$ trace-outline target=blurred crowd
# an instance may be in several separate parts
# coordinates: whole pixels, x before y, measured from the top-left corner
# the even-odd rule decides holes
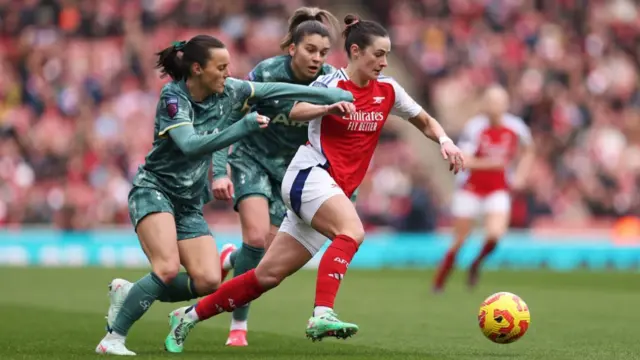
[[[0,0],[0,101],[0,226],[50,224],[66,229],[84,229],[103,226],[128,225],[127,198],[131,180],[152,144],[154,114],[157,95],[163,83],[154,67],[154,53],[177,39],[187,39],[199,33],[212,34],[222,39],[229,48],[233,58],[232,75],[243,78],[258,61],[279,54],[279,42],[286,33],[288,16],[305,2],[294,0],[144,0],[140,1],[48,0]],[[403,203],[396,216],[377,216],[377,209],[370,210],[373,226],[424,226],[422,219],[409,220],[413,207]],[[237,223],[238,219],[228,203],[214,202],[206,206],[206,216],[213,224]],[[340,66],[347,62],[342,51],[334,51],[329,61]],[[386,168],[395,166],[395,162],[378,166]],[[372,197],[381,192],[367,191]],[[368,195],[362,195],[362,201],[368,201]],[[402,145],[397,139],[393,144]]]
[[[560,223],[583,222],[595,218],[615,218],[627,215],[640,215],[640,96],[638,88],[640,57],[640,18],[637,2],[630,0],[391,0],[366,2],[374,14],[389,14],[383,18],[390,30],[395,48],[407,59],[408,65],[421,81],[425,99],[452,133],[458,133],[465,121],[480,109],[479,94],[484,87],[495,82],[503,84],[510,91],[512,112],[521,116],[532,129],[537,147],[537,159],[527,192],[519,196],[514,208],[515,222],[523,226],[545,217]]]
[[[0,0],[0,133],[0,225],[49,224],[68,229],[130,224],[126,207],[131,178],[151,146],[156,97],[163,82],[154,68],[155,52],[175,41],[203,32],[220,37],[232,51],[232,75],[242,78],[258,61],[279,53],[278,43],[285,33],[287,18],[304,0],[110,0]],[[424,90],[421,102],[438,117],[453,136],[458,133],[466,120],[481,108],[477,97],[484,86],[493,82],[503,82],[512,95],[512,108],[533,128],[538,156],[528,192],[519,196],[514,212],[516,225],[526,226],[545,215],[564,221],[640,213],[640,150],[640,94],[638,90],[638,10],[631,0],[590,1],[584,0],[379,0],[361,2],[389,26],[394,46]],[[392,131],[386,131],[358,197],[358,207],[368,227],[384,227],[404,231],[432,231],[446,216],[446,202],[434,192],[427,170],[419,168],[415,152]],[[212,223],[238,222],[228,203],[212,202],[205,212]],[[343,51],[333,51],[329,61],[338,66],[346,64]],[[328,1],[312,1],[315,6],[325,6]]]

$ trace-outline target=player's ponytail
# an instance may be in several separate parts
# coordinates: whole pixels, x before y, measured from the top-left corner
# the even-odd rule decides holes
[[[326,10],[315,7],[301,7],[295,11],[289,20],[289,24],[287,34],[280,44],[281,50],[286,50],[292,44],[296,44],[308,35],[317,34],[335,39],[340,27],[339,22],[335,16]]]
[[[198,35],[187,41],[176,41],[170,46],[157,53],[158,58],[155,67],[161,70],[161,79],[168,75],[174,80],[178,81],[189,77],[192,64],[197,63],[204,68],[211,55],[209,50],[212,48],[223,48],[226,46],[218,39],[208,35]]]
[[[184,47],[187,41],[176,41],[170,46],[157,53],[158,59],[156,65],[161,71],[161,78],[168,76],[175,80],[180,80],[184,77],[183,68],[184,68],[181,57],[179,53]]]
[[[371,45],[374,37],[388,37],[388,31],[381,25],[374,21],[360,19],[357,15],[349,14],[344,18],[345,28],[342,34],[345,41],[345,49],[349,58],[351,58],[351,48],[354,44],[363,49]]]

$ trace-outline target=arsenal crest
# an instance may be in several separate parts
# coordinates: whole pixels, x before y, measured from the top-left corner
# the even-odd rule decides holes
[[[165,103],[167,112],[170,118],[174,118],[178,111],[178,98],[176,97],[170,97],[166,99]]]

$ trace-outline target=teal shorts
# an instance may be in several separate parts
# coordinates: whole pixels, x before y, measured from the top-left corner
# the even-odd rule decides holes
[[[146,187],[138,187],[134,186],[130,191],[128,199],[129,213],[132,224],[136,228],[141,220],[150,214],[163,212],[170,213],[174,216],[178,240],[190,239],[203,236],[212,236],[209,227],[203,216],[201,201],[190,203],[173,202],[166,194],[157,189]]]
[[[261,196],[267,199],[269,206],[270,221],[272,225],[279,227],[284,219],[287,210],[281,195],[281,180],[276,179],[267,172],[263,165],[259,163],[251,157],[243,156],[242,152],[234,150],[229,156],[228,161],[231,171],[231,180],[234,186],[234,208],[237,212],[238,203],[250,196]]]

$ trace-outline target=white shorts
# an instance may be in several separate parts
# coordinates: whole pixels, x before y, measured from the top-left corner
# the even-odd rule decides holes
[[[307,249],[312,256],[318,253],[319,251],[328,239],[323,235],[314,229],[308,224],[306,223],[290,210],[289,209],[278,231],[289,234]]]
[[[481,196],[466,190],[459,190],[454,193],[452,201],[452,215],[456,217],[469,218],[475,218],[481,215],[489,213],[510,213],[511,209],[511,195],[506,191],[502,190],[493,192],[485,196]]]
[[[314,229],[310,225],[315,214],[324,202],[335,195],[345,194],[328,172],[319,166],[300,170],[288,169],[282,181],[282,197],[288,209],[287,214],[279,230],[293,236],[314,256],[328,239]]]

